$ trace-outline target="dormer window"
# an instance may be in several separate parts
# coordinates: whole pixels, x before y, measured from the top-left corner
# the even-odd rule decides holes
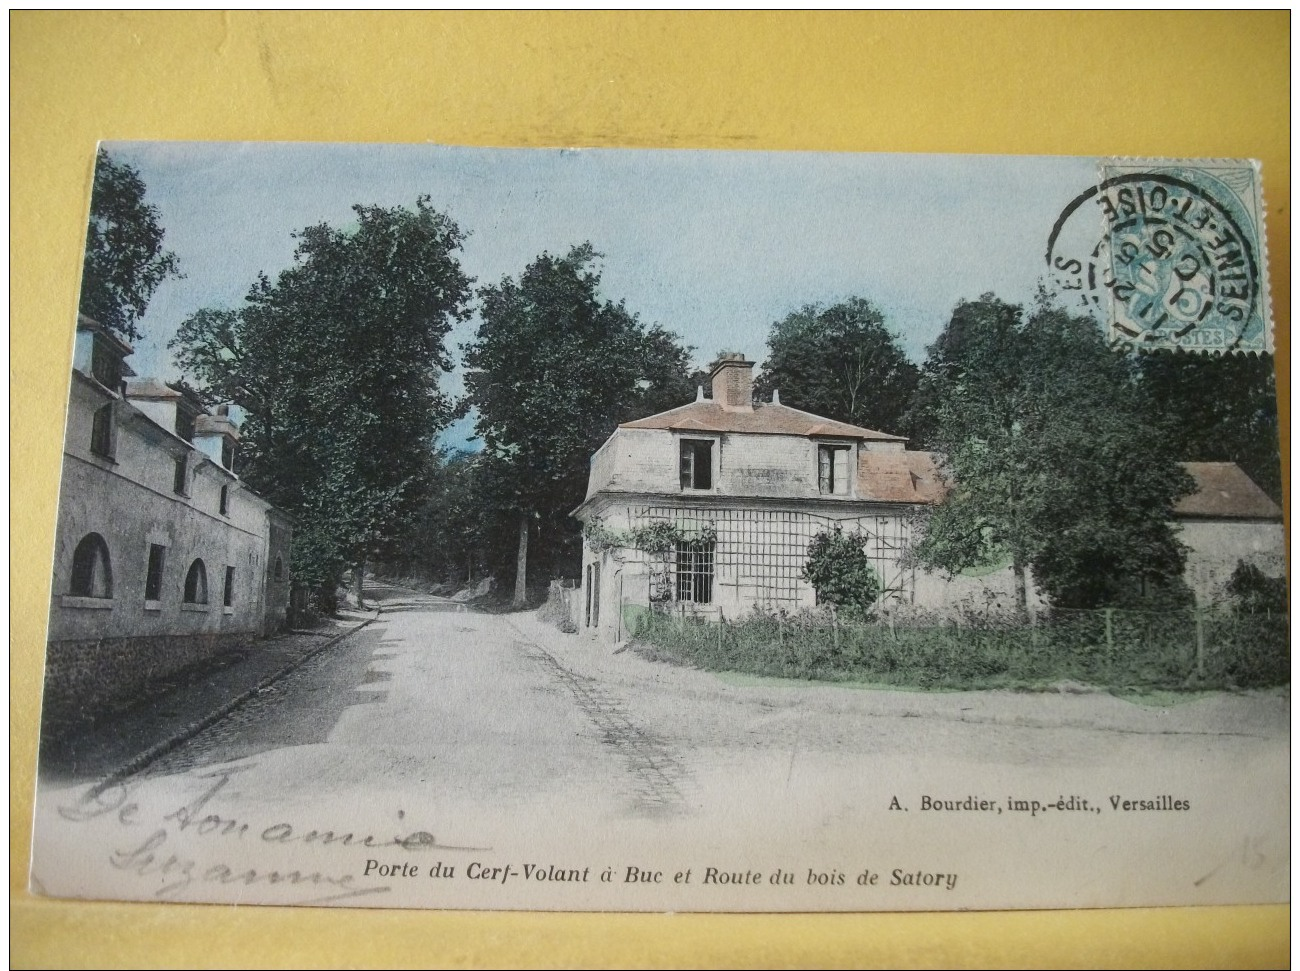
[[[851,449],[848,445],[818,445],[818,473],[820,493],[826,495],[849,495],[849,460]]]
[[[682,440],[680,444],[680,485],[683,490],[707,490],[712,488],[713,470],[713,442],[706,440]]]
[[[123,379],[123,362],[119,353],[117,353],[101,339],[97,338],[93,341],[91,353],[91,372],[93,377],[104,387],[115,392],[119,390]]]
[[[196,416],[178,403],[176,410],[174,429],[177,436],[188,442],[192,442],[195,435],[195,424]]]

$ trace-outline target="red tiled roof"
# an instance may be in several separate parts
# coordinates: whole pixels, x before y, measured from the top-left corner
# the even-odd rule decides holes
[[[671,410],[620,425],[625,428],[660,429],[712,432],[726,432],[836,437],[884,441],[906,441],[905,438],[828,419],[781,405],[769,403],[755,403],[752,409],[728,409],[717,403],[705,400],[696,402]]]
[[[625,428],[839,437],[863,440],[905,442],[905,438],[828,419],[778,404],[756,402],[752,409],[729,409],[706,399],[618,426]],[[896,450],[886,451],[860,450],[858,470],[858,497],[870,501],[932,504],[941,502],[948,488],[939,473],[939,456],[933,452]],[[1175,516],[1241,519],[1282,519],[1282,511],[1237,464],[1229,462],[1188,462],[1182,464],[1195,481],[1196,491],[1176,504]]]
[[[1196,491],[1177,503],[1174,511],[1176,516],[1257,519],[1282,519],[1282,510],[1237,464],[1230,462],[1188,462],[1181,464],[1196,482]]]
[[[859,455],[858,478],[858,496],[872,501],[921,503],[929,504],[941,502],[948,490],[938,471],[938,458],[934,453],[922,451],[896,451],[880,452],[863,450]]]
[[[1193,478],[1197,490],[1174,505],[1175,516],[1238,519],[1282,519],[1282,511],[1237,464],[1229,462],[1190,462],[1181,464]],[[947,486],[939,474],[939,457],[935,453],[919,451],[887,452],[862,451],[859,458],[858,493],[864,499],[886,502],[938,503],[946,496]]]

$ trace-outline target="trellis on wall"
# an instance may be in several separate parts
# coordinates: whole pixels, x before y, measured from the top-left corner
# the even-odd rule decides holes
[[[713,599],[713,587],[731,589],[738,600],[760,606],[793,609],[809,602],[810,590],[802,576],[810,542],[818,533],[840,525],[846,533],[859,532],[865,539],[865,550],[881,579],[885,599],[910,604],[914,595],[914,570],[902,561],[909,534],[909,524],[902,516],[866,515],[841,519],[799,511],[757,508],[704,510],[678,506],[649,504],[627,509],[626,530],[635,531],[656,523],[669,523],[681,540],[671,549],[640,553],[638,558],[648,575],[650,602],[686,601],[705,604]],[[706,570],[713,574],[709,582],[702,579]],[[692,539],[707,534],[708,540]]]

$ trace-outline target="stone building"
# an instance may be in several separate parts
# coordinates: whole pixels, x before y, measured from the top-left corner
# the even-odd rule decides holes
[[[1225,598],[1225,588],[1239,561],[1255,567],[1269,577],[1286,576],[1285,539],[1282,509],[1238,466],[1230,462],[1196,462],[1183,464],[1196,483],[1196,490],[1175,505],[1175,517],[1179,527],[1179,540],[1189,549],[1185,578],[1200,604],[1213,603]]]
[[[935,454],[907,449],[903,437],[827,419],[779,404],[752,401],[752,363],[739,355],[723,355],[712,368],[712,399],[699,395],[693,403],[619,426],[592,458],[587,496],[574,515],[585,525],[579,627],[621,640],[629,627],[629,615],[653,606],[696,615],[735,618],[757,607],[795,611],[816,605],[815,591],[802,577],[811,540],[836,525],[866,537],[865,549],[884,587],[882,602],[894,610],[1012,609],[1015,579],[1009,566],[950,577],[916,568],[905,555],[918,515],[946,494]],[[1188,463],[1199,490],[1176,508],[1189,547],[1189,582],[1204,600],[1220,592],[1238,559],[1245,558],[1277,576],[1283,550],[1281,511],[1232,463]],[[1042,605],[1030,583],[1030,608]]]
[[[45,702],[48,718],[72,718],[129,699],[144,681],[166,675],[282,628],[287,616],[292,520],[246,487],[235,472],[239,431],[223,408],[210,415],[196,399],[157,380],[137,380],[125,360],[133,349],[84,315],[78,322],[66,434],[51,595]]]

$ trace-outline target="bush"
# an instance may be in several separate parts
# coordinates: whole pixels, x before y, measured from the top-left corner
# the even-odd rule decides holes
[[[842,609],[850,616],[866,617],[881,593],[880,581],[865,552],[866,538],[856,532],[846,536],[838,525],[830,532],[819,532],[810,543],[803,576],[815,589],[819,604],[829,604]]]
[[[1226,587],[1227,592],[1233,602],[1234,611],[1240,614],[1285,614],[1287,610],[1287,590],[1285,578],[1270,578],[1256,567],[1239,561]]]

